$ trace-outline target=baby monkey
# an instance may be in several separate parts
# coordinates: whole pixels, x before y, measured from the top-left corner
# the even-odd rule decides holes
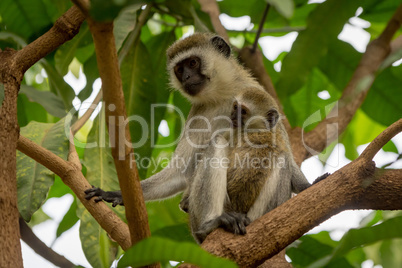
[[[227,142],[227,148],[223,149],[216,147],[213,155],[220,155],[224,152],[229,161],[226,172],[227,194],[224,200],[224,212],[221,216],[206,222],[200,225],[196,235],[199,240],[203,241],[210,232],[219,227],[238,234],[246,234],[246,225],[290,199],[292,191],[298,193],[311,186],[294,161],[286,131],[280,119],[275,100],[267,93],[259,88],[250,87],[243,90],[236,96],[233,103],[230,117],[232,128],[222,136]],[[189,196],[184,196],[180,206],[184,211],[189,210],[191,215],[192,206],[196,209],[197,204],[191,204],[192,195],[198,193],[199,189],[193,189]],[[227,223],[236,220],[237,224]]]

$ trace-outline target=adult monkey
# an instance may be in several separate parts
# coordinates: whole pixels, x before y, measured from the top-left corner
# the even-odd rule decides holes
[[[205,154],[214,154],[218,152],[208,148],[211,141],[215,141],[214,136],[227,131],[231,125],[230,115],[232,111],[233,98],[244,89],[252,87],[263,91],[263,89],[239,63],[231,55],[231,50],[228,44],[219,36],[203,33],[197,33],[173,44],[167,51],[168,63],[168,69],[171,85],[189,99],[192,104],[186,123],[186,127],[173,156],[171,164],[160,172],[141,182],[145,201],[151,200],[164,199],[186,190],[185,197],[198,198],[198,200],[192,199],[192,203],[200,205],[190,210],[190,223],[193,234],[197,241],[201,243],[202,237],[197,238],[196,234],[200,229],[204,234],[211,231],[206,224],[219,218],[219,226],[235,233],[244,234],[246,231],[245,227],[250,221],[244,213],[232,213],[224,210],[224,205],[227,194],[226,183],[226,170],[208,167],[204,171],[204,176],[196,175],[196,155]],[[97,195],[96,202],[103,200],[110,202],[114,205],[124,205],[120,191],[106,192],[98,188],[94,187],[85,191],[87,200]],[[294,191],[299,192],[311,186],[303,175],[291,184],[299,187]],[[202,195],[192,195],[191,190],[195,180],[199,188],[195,190],[202,192]]]

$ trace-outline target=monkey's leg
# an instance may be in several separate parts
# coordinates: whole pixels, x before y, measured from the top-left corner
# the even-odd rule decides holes
[[[189,203],[190,222],[193,234],[195,238],[198,242],[202,242],[208,234],[218,227],[222,227],[231,232],[238,234],[246,234],[245,227],[251,222],[244,214],[232,212],[224,212],[224,206],[227,195],[227,166],[223,165],[225,161],[222,159],[227,159],[227,141],[221,136],[216,136],[214,145],[210,145],[206,151],[203,160],[197,163],[196,174],[191,189]]]

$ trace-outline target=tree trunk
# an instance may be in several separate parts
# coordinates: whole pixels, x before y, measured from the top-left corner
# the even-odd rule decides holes
[[[11,50],[6,50],[0,53],[0,80],[4,85],[4,92],[5,97],[0,109],[0,161],[1,165],[0,170],[0,237],[1,244],[0,251],[0,267],[23,267],[20,239],[19,222],[19,214],[17,204],[16,158],[16,148],[19,135],[19,130],[17,118],[17,99],[19,84],[22,76],[17,74],[10,74],[10,66],[13,64],[9,60],[15,52]]]

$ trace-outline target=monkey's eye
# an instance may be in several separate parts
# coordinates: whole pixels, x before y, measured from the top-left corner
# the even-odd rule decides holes
[[[183,67],[179,67],[178,69],[177,67],[177,73],[182,74],[184,70],[184,68]]]
[[[198,63],[195,59],[192,59],[189,63],[190,68],[193,68],[197,67]]]
[[[248,112],[244,109],[241,109],[241,113],[242,115],[246,115],[247,113]]]
[[[238,107],[237,104],[234,104],[233,108],[235,109],[233,110],[237,110]]]

